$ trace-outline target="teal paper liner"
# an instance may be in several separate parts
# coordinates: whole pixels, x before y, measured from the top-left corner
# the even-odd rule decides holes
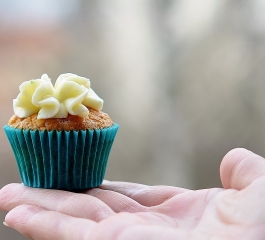
[[[102,182],[104,178],[109,154],[119,126],[117,123],[108,128],[95,130],[63,131],[52,131],[26,130],[13,128],[7,125],[4,126],[4,130],[13,150],[21,178],[24,185],[36,188],[58,189],[72,191],[79,191],[99,186]]]

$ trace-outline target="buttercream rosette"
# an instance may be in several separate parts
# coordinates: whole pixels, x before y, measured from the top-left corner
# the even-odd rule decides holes
[[[89,79],[70,73],[61,74],[56,81],[54,87],[47,74],[43,74],[40,79],[26,81],[19,86],[20,93],[18,94],[17,98],[13,100],[13,106],[15,114],[19,117],[24,118],[30,116],[35,113],[38,113],[38,119],[57,118],[66,118],[68,114],[80,116],[84,118],[88,116],[89,112],[88,108],[92,108],[99,111],[103,106],[103,101],[90,87],[90,83]]]

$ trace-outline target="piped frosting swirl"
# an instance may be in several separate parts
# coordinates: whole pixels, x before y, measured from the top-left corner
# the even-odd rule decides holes
[[[55,118],[66,118],[70,114],[85,118],[89,113],[88,107],[98,111],[102,109],[103,105],[103,101],[90,87],[90,83],[89,79],[71,73],[61,74],[56,81],[54,87],[47,74],[43,74],[40,79],[31,80],[23,82],[19,87],[20,92],[15,100],[13,100],[13,108],[16,115],[21,118],[28,117],[38,112],[38,119]]]

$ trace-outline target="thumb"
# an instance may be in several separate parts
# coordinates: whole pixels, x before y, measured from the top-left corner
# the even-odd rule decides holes
[[[250,151],[243,149],[237,148],[239,149],[234,149],[227,153],[223,159],[221,163],[220,170],[221,181],[223,185],[223,187],[227,189],[230,188],[234,189],[241,190],[245,188],[255,180],[265,175],[265,159],[262,157]]]

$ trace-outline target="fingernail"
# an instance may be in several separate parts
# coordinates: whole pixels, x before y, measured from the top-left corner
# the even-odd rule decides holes
[[[10,226],[5,222],[3,222],[3,226],[4,225],[8,227]]]

